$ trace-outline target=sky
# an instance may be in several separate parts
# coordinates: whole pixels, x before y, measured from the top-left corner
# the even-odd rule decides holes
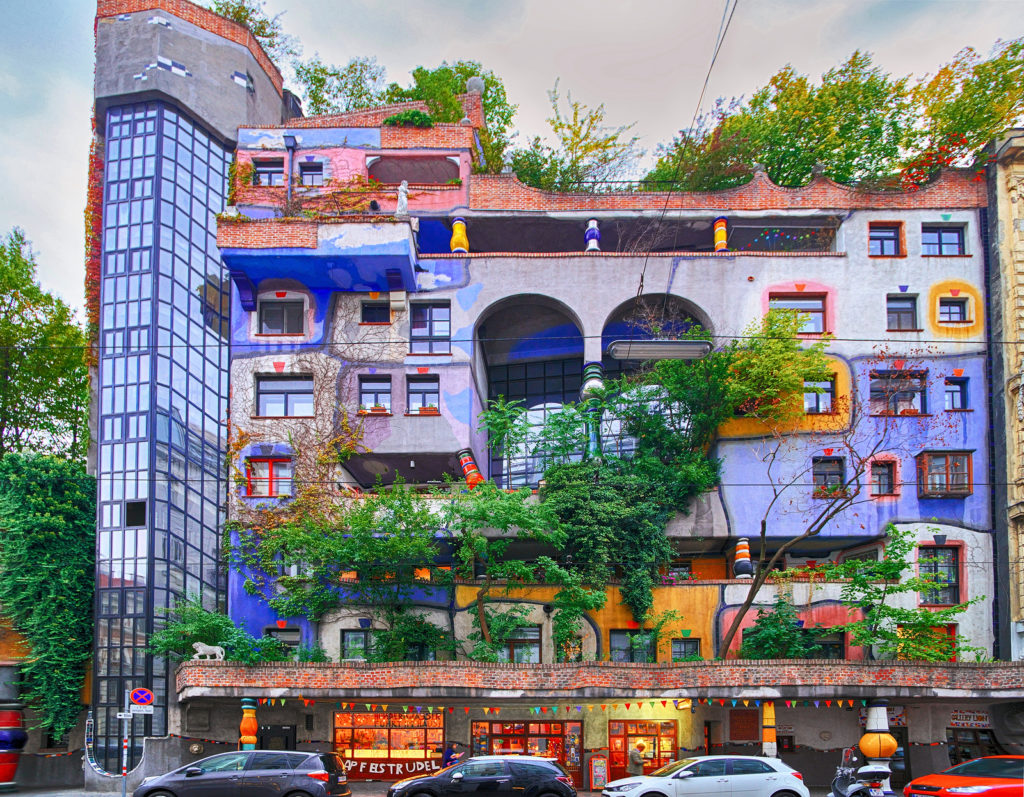
[[[355,56],[375,56],[387,70],[388,80],[408,84],[410,70],[420,64],[431,68],[444,60],[476,60],[503,78],[510,101],[518,105],[519,144],[547,131],[548,91],[559,78],[561,92],[592,106],[604,103],[608,124],[634,124],[641,145],[651,152],[691,122],[721,23],[725,0],[313,0],[266,0],[265,6],[301,44],[304,54],[342,65]],[[0,203],[0,236],[17,225],[33,243],[41,284],[76,308],[83,306],[84,214],[93,74],[93,0],[0,0],[5,23],[0,30]],[[707,88],[703,108],[710,108],[716,97],[749,95],[786,64],[815,79],[859,49],[871,52],[879,66],[896,75],[931,73],[968,45],[987,55],[996,41],[1024,37],[1024,0],[739,0]]]

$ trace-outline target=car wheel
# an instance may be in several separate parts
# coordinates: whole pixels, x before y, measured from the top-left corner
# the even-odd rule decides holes
[[[773,794],[772,797],[798,797],[798,795],[791,791],[781,791]]]
[[[172,793],[165,791],[158,791],[156,792],[152,792],[147,795],[147,797],[175,797]]]

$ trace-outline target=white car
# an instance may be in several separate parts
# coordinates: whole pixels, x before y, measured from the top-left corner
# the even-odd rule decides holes
[[[809,791],[803,782],[801,774],[777,758],[729,755],[684,758],[666,765],[648,775],[627,777],[609,783],[602,791],[604,797],[693,797],[700,795],[731,795],[735,797],[809,797]]]

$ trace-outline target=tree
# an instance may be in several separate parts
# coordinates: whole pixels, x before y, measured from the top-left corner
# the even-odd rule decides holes
[[[283,12],[270,17],[264,9],[265,0],[212,0],[209,7],[216,13],[246,27],[260,43],[271,59],[279,64],[284,62],[289,58],[297,56],[300,48],[296,40],[284,32],[281,20]]]
[[[42,290],[36,280],[36,263],[28,242],[20,229],[14,228],[0,245],[0,455],[12,452],[35,452],[55,454],[78,460],[84,458],[88,443],[88,415],[89,393],[87,368],[85,360],[86,340],[82,328],[76,323],[68,306],[58,298]]]
[[[594,190],[594,183],[618,179],[627,173],[642,153],[637,146],[638,136],[628,136],[634,124],[612,127],[605,124],[604,104],[591,108],[567,94],[567,107],[562,109],[557,80],[555,86],[548,93],[553,115],[547,120],[557,145],[553,147],[543,143],[539,137],[534,138],[526,149],[513,152],[510,161],[521,182],[545,190],[568,191]]]
[[[775,602],[771,609],[758,608],[756,623],[744,632],[739,656],[744,659],[796,659],[815,658],[821,652],[821,648],[813,642],[814,634],[812,629],[804,629],[799,622],[795,607],[780,595],[776,597]]]
[[[76,725],[81,708],[80,697],[92,643],[93,568],[95,532],[95,481],[79,464],[57,457],[8,454],[0,459],[0,605],[28,646],[28,654],[20,664],[23,681],[20,687],[21,696],[39,715],[39,725],[59,737]]]
[[[383,103],[385,96],[385,81],[386,71],[374,57],[354,57],[343,67],[325,63],[317,52],[312,59],[296,63],[294,68],[296,79],[303,87],[306,113],[313,115],[334,114],[371,107]]]

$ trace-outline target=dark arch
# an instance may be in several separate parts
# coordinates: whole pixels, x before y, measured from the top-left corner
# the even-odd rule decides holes
[[[475,337],[481,346],[487,365],[506,365],[512,363],[583,356],[582,324],[574,312],[562,302],[545,296],[534,294],[520,294],[497,301],[482,313],[476,325]]]
[[[642,364],[637,361],[621,361],[610,358],[606,353],[609,345],[613,340],[630,339],[651,339],[657,335],[676,336],[697,326],[712,334],[713,329],[706,313],[693,302],[673,294],[643,294],[620,304],[607,318],[602,329],[602,361],[606,375],[615,375],[634,371]]]

